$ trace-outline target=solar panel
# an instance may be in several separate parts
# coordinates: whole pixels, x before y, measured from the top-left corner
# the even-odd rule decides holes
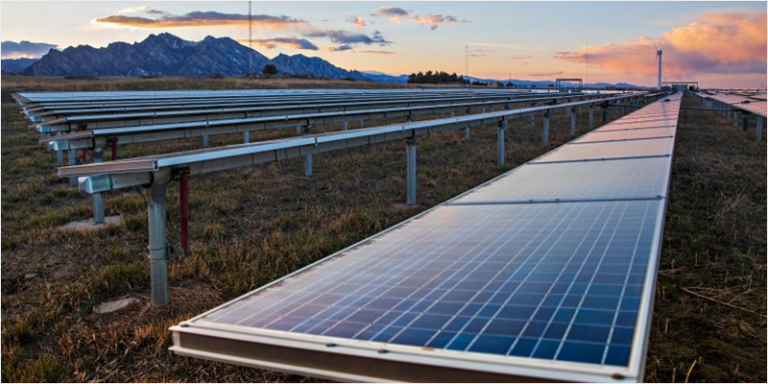
[[[653,138],[674,136],[676,130],[672,128],[653,128],[651,129],[614,130],[612,131],[593,132],[582,137],[576,140],[575,143],[584,143],[601,141],[618,140],[646,139]]]
[[[285,332],[441,350],[628,367],[643,289],[653,251],[653,233],[661,230],[657,222],[661,205],[660,201],[636,201],[529,205],[477,206],[443,206],[379,237],[356,246],[275,285],[254,292],[234,304],[211,312],[195,321],[200,327],[210,323]]]
[[[675,139],[671,137],[652,140],[642,140],[615,142],[608,142],[586,143],[582,145],[564,145],[549,153],[534,160],[533,163],[537,163],[559,161],[570,161],[604,159],[630,157],[653,156],[660,156],[671,155]]]
[[[244,296],[173,328],[175,353],[249,365],[302,372],[318,376],[348,380],[491,381],[550,379],[565,381],[636,381],[642,378],[675,132],[673,128],[653,128],[591,133],[422,214]],[[656,103],[648,108],[676,120],[680,97],[672,95],[670,104]],[[605,136],[624,141],[594,141]],[[424,367],[437,368],[426,373]]]
[[[643,158],[627,160],[611,160],[592,162],[540,163],[533,162],[519,167],[505,177],[499,178],[457,199],[452,203],[491,202],[524,202],[532,199],[538,201],[586,199],[618,199],[654,198],[665,194],[666,182],[668,175],[669,157]]]

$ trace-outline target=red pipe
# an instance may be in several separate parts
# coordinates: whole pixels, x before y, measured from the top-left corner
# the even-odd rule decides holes
[[[189,173],[189,169],[182,169],[180,175],[180,241],[181,245],[185,255],[190,254],[189,247],[188,231],[189,219],[189,184],[188,179]]]
[[[115,138],[116,139],[111,139],[111,160],[114,161],[118,159],[118,152],[117,139]]]

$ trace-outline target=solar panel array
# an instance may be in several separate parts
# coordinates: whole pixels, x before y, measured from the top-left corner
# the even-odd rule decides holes
[[[227,340],[251,342],[258,336],[262,342],[299,350],[317,349],[318,345],[350,347],[343,353],[370,358],[369,351],[378,351],[377,360],[408,362],[428,360],[427,364],[448,369],[461,365],[480,372],[487,368],[484,363],[499,363],[493,369],[509,377],[574,380],[562,372],[575,372],[590,380],[642,380],[642,376],[674,142],[681,97],[677,94],[636,111],[416,217],[297,272],[173,328],[176,353],[273,368],[264,357],[250,360],[232,349],[220,348],[213,354],[200,345],[184,344],[187,335],[208,334]],[[281,369],[318,374],[308,361],[291,361],[280,364]],[[340,372],[322,373],[326,377],[349,378]]]
[[[699,96],[720,102],[741,110],[761,116],[765,118],[768,111],[768,106],[766,103],[766,97],[765,93],[760,94],[726,93],[714,93],[716,94],[698,93]]]

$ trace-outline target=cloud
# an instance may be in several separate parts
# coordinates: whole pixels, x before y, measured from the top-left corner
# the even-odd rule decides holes
[[[495,54],[496,51],[492,49],[481,48],[477,48],[477,49],[468,50],[467,55],[470,57],[486,57]]]
[[[663,64],[665,77],[676,78],[703,73],[766,73],[766,13],[756,15],[743,13],[712,13],[699,16],[696,21],[685,26],[674,28],[659,38],[642,37],[618,43],[601,45],[589,47],[589,63],[608,71],[651,75],[657,73],[655,62],[655,46],[663,50]],[[587,48],[583,47],[573,52],[557,52],[555,58],[576,63],[585,63]]]
[[[248,14],[231,14],[212,11],[196,11],[181,15],[173,15],[160,11],[147,8],[142,8],[139,12],[149,13],[160,17],[153,18],[123,14],[112,15],[96,19],[95,22],[100,23],[141,28],[168,28],[191,27],[234,26],[247,27],[249,22]],[[277,16],[258,14],[252,16],[253,25],[257,28],[283,30],[306,24],[306,21],[286,16]]]
[[[295,49],[306,50],[318,50],[318,47],[307,39],[292,37],[276,37],[278,38],[262,39],[253,39],[253,43],[261,47],[268,49],[272,49],[279,46]],[[240,40],[247,44],[248,40]]]
[[[361,17],[354,16],[350,16],[346,18],[347,23],[348,22],[353,23],[356,27],[360,28],[364,28],[366,25],[366,20]]]
[[[564,73],[563,71],[555,71],[557,72],[552,72],[534,73],[530,73],[529,76],[538,77],[542,77],[551,76],[560,75]]]
[[[417,15],[412,12],[399,7],[382,7],[371,12],[370,16],[384,16],[389,18],[393,23],[400,24],[402,18],[408,19],[417,24],[425,26],[429,26],[431,30],[436,30],[440,24],[455,24],[472,23],[468,20],[463,20],[451,15],[447,15],[433,14],[421,16]]]
[[[429,26],[431,30],[437,29],[439,24],[457,24],[472,23],[468,20],[460,20],[454,16],[446,15],[446,16],[434,14],[433,15],[419,16],[412,15],[410,18],[415,23],[426,26]]]
[[[37,42],[23,41],[16,42],[12,41],[2,41],[0,48],[2,51],[2,59],[11,58],[37,58],[47,54],[50,49],[55,49],[59,46],[53,44]]]
[[[547,50],[547,47],[541,46],[531,46],[519,44],[505,43],[498,43],[476,42],[470,42],[465,44],[470,46],[474,46],[489,47],[501,49],[523,51],[542,51]]]
[[[353,49],[353,47],[351,45],[343,44],[335,47],[328,47],[327,50],[333,52],[348,51]]]
[[[357,33],[341,30],[329,30],[327,31],[318,31],[305,34],[306,37],[328,38],[334,43],[342,45],[353,45],[357,44],[370,45],[378,45],[383,46],[391,44],[391,42],[386,40],[379,31],[375,31],[371,36],[361,33]]]
[[[515,61],[522,60],[528,60],[532,59],[532,56],[528,55],[514,55],[509,58],[512,60],[517,60]]]
[[[355,53],[367,54],[386,55],[396,54],[395,52],[382,50],[364,50],[360,51],[355,51]]]
[[[410,16],[410,11],[406,11],[405,9],[397,7],[382,7],[371,12],[370,16],[385,16],[389,18],[393,23],[400,24],[401,22],[401,17],[406,17]]]

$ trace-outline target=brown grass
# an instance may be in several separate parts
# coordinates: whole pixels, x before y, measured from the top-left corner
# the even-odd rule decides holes
[[[91,199],[72,190],[54,174],[54,155],[42,149],[14,104],[3,104],[2,131],[2,381],[306,381],[306,378],[179,357],[168,353],[170,326],[345,247],[466,190],[551,148],[542,146],[540,121],[533,128],[527,119],[515,120],[508,135],[508,167],[500,170],[495,164],[496,127],[475,128],[471,140],[464,140],[462,131],[431,136],[419,142],[418,207],[405,209],[405,162],[403,142],[315,156],[315,177],[303,178],[303,162],[299,160],[191,178],[191,235],[193,256],[171,260],[171,306],[160,309],[148,306],[148,264],[146,258],[146,191],[136,189],[107,195],[107,214],[123,214],[124,225],[90,234],[65,233],[56,230],[57,225],[91,216]],[[701,357],[707,349],[669,332],[660,339],[655,322],[648,372],[651,380],[670,380],[672,367],[682,381],[692,361],[686,351]],[[730,313],[709,303],[707,317],[714,312],[739,318],[726,334],[741,330],[763,335],[756,347],[744,347],[739,355],[741,380],[765,378],[756,365],[765,357],[765,318]],[[718,215],[743,228],[760,226],[751,215],[732,219],[734,213],[743,212],[753,199],[735,198],[726,186],[733,177],[753,178],[752,174],[717,174],[729,203],[714,193],[706,196],[714,202],[703,211],[705,216]],[[760,291],[765,304],[765,223],[750,236],[764,235],[762,244],[750,237],[739,241],[748,245],[737,260],[752,270],[752,292]],[[700,232],[687,232],[672,215],[678,207],[670,203],[664,270],[682,242]],[[733,130],[713,126],[712,133],[732,138],[745,164],[751,160],[765,167],[757,147]],[[120,154],[126,156],[199,148],[199,140],[126,147]],[[142,304],[108,316],[95,315],[94,305],[127,295],[140,298]],[[679,299],[699,310],[699,299],[676,291],[677,300],[658,299],[656,319],[673,318]],[[702,359],[691,372],[691,380],[708,380],[706,369],[734,370],[730,360]],[[178,189],[174,184],[169,191],[169,240],[178,242]],[[569,139],[565,114],[559,114],[553,126],[553,147]],[[719,254],[730,246],[723,238],[717,248],[709,237],[696,246]],[[730,288],[750,273],[728,265]],[[690,188],[675,179],[673,200],[685,200]],[[289,130],[252,135],[253,140],[294,134]],[[213,145],[240,142],[239,136],[213,138]],[[689,172],[698,172],[699,165],[707,159],[690,159]],[[718,341],[726,337],[725,326],[711,330]],[[686,157],[682,139],[675,167]],[[696,277],[701,268],[685,267],[685,274]],[[663,277],[660,285],[671,298],[669,282]],[[586,116],[579,117],[579,131],[584,133]],[[144,89],[147,80],[133,80],[135,87]],[[115,81],[129,89],[130,80]],[[673,322],[674,329],[685,329],[680,322]],[[25,279],[28,273],[37,273],[37,278]],[[328,125],[317,131],[341,128]],[[733,262],[720,256],[719,264]],[[693,277],[685,286],[696,286]],[[683,346],[664,349],[666,344]]]

